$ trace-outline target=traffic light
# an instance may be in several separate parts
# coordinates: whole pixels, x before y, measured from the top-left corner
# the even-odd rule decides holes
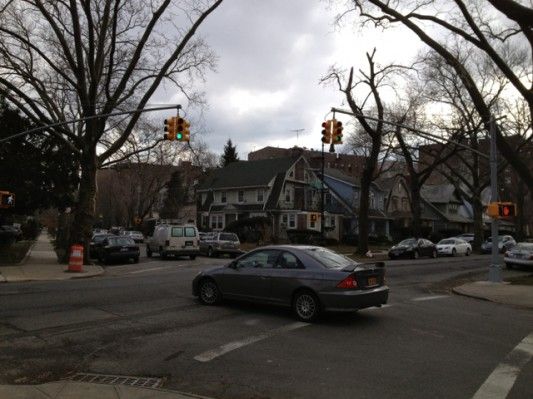
[[[183,118],[177,118],[177,140],[180,141],[185,142],[189,142],[190,140],[190,129],[189,131],[190,124]]]
[[[342,144],[343,132],[342,134],[343,129],[342,122],[337,120],[333,119],[332,128],[333,129],[332,136],[332,142],[334,145],[337,144]]]
[[[3,192],[0,192],[0,207],[3,208],[10,208],[15,206],[15,194],[10,192],[5,191],[1,191]]]
[[[499,203],[498,212],[500,218],[505,218],[509,217],[516,216],[516,208],[514,203]]]
[[[509,202],[493,202],[488,204],[487,209],[487,215],[493,218],[506,218],[516,216],[516,204]]]
[[[163,120],[165,125],[164,131],[167,132],[164,136],[164,139],[172,141],[176,139],[176,117],[172,117],[168,119]]]
[[[321,124],[322,128],[323,128],[322,133],[322,139],[321,139],[324,144],[328,144],[331,142],[332,134],[332,120],[327,120]]]

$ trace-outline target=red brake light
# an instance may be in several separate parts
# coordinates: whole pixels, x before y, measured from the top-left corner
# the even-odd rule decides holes
[[[344,279],[339,283],[337,285],[338,288],[342,288],[346,289],[357,288],[357,282],[353,275],[350,275]]]

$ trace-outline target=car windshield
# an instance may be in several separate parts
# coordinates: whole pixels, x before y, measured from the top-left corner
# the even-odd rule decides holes
[[[93,237],[93,241],[96,242],[100,242],[104,240],[104,239],[108,237],[108,235],[97,235]]]
[[[134,243],[132,239],[128,237],[112,237],[108,239],[110,245],[133,245]]]
[[[449,239],[446,239],[439,241],[438,245],[450,245],[455,244],[455,240]]]
[[[225,241],[238,241],[238,237],[234,234],[228,233],[221,233],[220,236],[220,240]]]
[[[500,241],[498,242],[503,241],[504,237],[502,236],[498,236],[498,241]],[[487,242],[492,242],[492,237],[489,237],[487,240]]]
[[[345,256],[324,248],[317,247],[315,248],[310,248],[306,250],[309,255],[318,261],[325,267],[328,269],[341,269],[349,265],[356,263],[355,261]]]
[[[416,239],[412,238],[408,239],[406,239],[400,242],[398,245],[403,246],[408,246],[415,245],[416,243]]]

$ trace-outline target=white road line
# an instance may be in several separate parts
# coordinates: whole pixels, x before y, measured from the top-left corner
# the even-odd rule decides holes
[[[168,269],[173,267],[175,266],[167,266],[163,267],[158,267],[146,269],[136,271],[128,273],[130,274],[134,274],[143,273],[156,270],[161,270]]]
[[[194,359],[200,362],[208,362],[229,352],[254,343],[271,337],[275,335],[308,326],[310,323],[296,322],[261,334],[249,337],[239,341],[235,341],[221,346],[217,348],[200,354],[194,357]]]
[[[513,386],[517,377],[520,374],[521,368],[529,362],[533,356],[533,333],[531,333],[526,337],[515,347],[489,376],[482,386],[478,390],[473,397],[473,399],[505,399]]]
[[[448,298],[451,296],[447,295],[435,295],[431,296],[419,297],[411,299],[413,301],[425,301],[439,299]]]
[[[384,304],[382,305],[380,306],[382,307],[372,307],[361,309],[365,311],[372,310],[379,310],[385,308],[391,307],[393,305],[389,304]]]

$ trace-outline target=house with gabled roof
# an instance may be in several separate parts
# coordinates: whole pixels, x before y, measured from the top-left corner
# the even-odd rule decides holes
[[[260,216],[270,218],[272,229],[272,236],[282,240],[287,238],[287,230],[310,230],[321,231],[320,205],[321,195],[320,190],[321,184],[317,175],[304,157],[300,156],[235,162],[225,167],[212,171],[197,188],[198,210],[198,225],[205,230],[223,230],[230,224],[237,220]],[[327,237],[339,240],[340,235],[339,222],[340,214],[325,212],[325,227],[327,227]]]
[[[342,232],[343,236],[352,236],[358,234],[358,225],[360,197],[360,185],[355,177],[348,175],[337,169],[331,168],[325,168],[324,173],[324,181],[327,188],[326,201],[326,210],[337,213],[342,213],[343,217],[342,226]],[[370,186],[369,211],[369,234],[372,236],[384,236],[390,239],[390,219],[385,212],[385,200],[387,192],[374,183]]]

